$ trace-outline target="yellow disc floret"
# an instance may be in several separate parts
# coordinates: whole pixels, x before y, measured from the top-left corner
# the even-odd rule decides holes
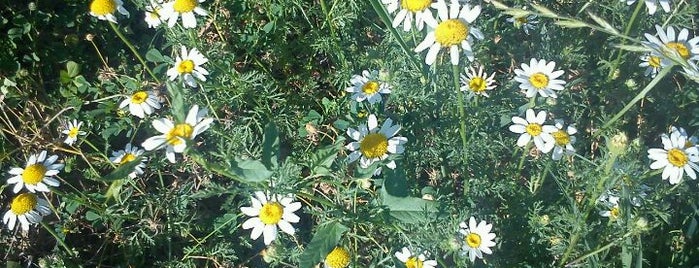
[[[364,157],[369,159],[378,158],[386,154],[388,150],[388,139],[383,134],[379,133],[372,133],[365,136],[360,143],[360,151]]]
[[[119,163],[119,165],[123,165],[124,164],[132,161],[136,159],[136,157],[135,155],[130,153],[126,153],[121,159]]]
[[[345,249],[341,247],[336,247],[325,257],[325,266],[332,268],[344,268],[348,266],[350,262],[350,257],[349,252]]]
[[[193,131],[193,127],[191,125],[184,123],[177,125],[173,128],[167,133],[166,133],[165,137],[168,143],[172,145],[178,145],[182,143],[182,140],[178,138],[186,139],[190,139],[192,135]]]
[[[401,0],[401,6],[402,8],[410,11],[416,13],[416,12],[424,10],[428,8],[432,2],[432,0]]]
[[[687,154],[682,150],[680,149],[674,148],[669,150],[668,150],[667,154],[668,160],[669,163],[677,167],[683,167],[687,164],[689,159],[688,158]]]
[[[146,101],[148,97],[148,96],[147,92],[143,91],[137,91],[139,92],[134,93],[131,98],[131,102],[135,104],[140,104]]]
[[[487,83],[486,82],[483,78],[479,77],[473,77],[469,82],[469,87],[471,90],[472,91],[476,93],[481,93],[485,91],[487,87]]]
[[[362,92],[366,95],[372,95],[378,92],[380,87],[379,83],[375,81],[370,81],[366,83],[365,83],[362,88]]]
[[[683,59],[688,60],[690,57],[690,52],[686,45],[682,43],[676,42],[670,42],[666,44],[667,47],[676,51]]]
[[[31,211],[36,207],[38,202],[37,198],[34,194],[28,193],[24,193],[15,197],[12,201],[10,210],[16,215],[23,215]]]
[[[533,123],[531,123],[526,126],[526,132],[532,136],[539,136],[542,132],[542,126],[539,124]]]
[[[115,1],[111,0],[93,0],[90,5],[90,11],[94,14],[98,16],[102,16],[114,13],[116,11],[117,7]]]
[[[562,130],[558,130],[558,131],[551,133],[555,141],[556,145],[560,146],[564,146],[570,143],[570,137],[567,132],[566,132]]]
[[[195,0],[175,0],[173,7],[174,11],[178,12],[179,13],[185,13],[193,11],[197,6],[197,1]]]
[[[656,56],[651,56],[648,58],[648,62],[649,66],[653,67],[654,68],[660,68],[661,66],[661,58]]]
[[[466,236],[465,240],[468,246],[472,248],[476,248],[480,247],[481,243],[481,236],[475,233],[471,233]]]
[[[24,183],[32,185],[34,185],[42,181],[47,170],[47,168],[42,164],[38,164],[38,163],[29,166],[25,168],[21,176]]]
[[[410,257],[405,263],[406,268],[422,268],[423,266],[423,261],[419,259],[416,257]]]
[[[467,38],[469,31],[468,25],[462,21],[458,19],[450,19],[439,23],[435,30],[435,40],[443,47],[450,47],[453,45],[458,45]]]
[[[185,60],[181,62],[177,67],[178,72],[181,74],[191,73],[194,69],[195,65],[193,61],[191,60]]]
[[[283,213],[283,207],[277,202],[269,202],[264,204],[260,210],[259,217],[261,221],[265,224],[273,225],[278,223],[282,219]]]
[[[539,90],[547,87],[549,83],[549,79],[548,76],[540,72],[533,74],[528,79],[532,86]]]

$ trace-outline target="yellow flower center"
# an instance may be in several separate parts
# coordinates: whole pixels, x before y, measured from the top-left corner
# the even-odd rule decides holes
[[[465,23],[458,19],[450,19],[442,22],[436,27],[435,31],[435,35],[436,41],[444,47],[450,47],[453,45],[458,45],[467,38],[469,32],[469,28]]]
[[[527,17],[523,16],[521,17],[519,17],[515,19],[516,22],[521,24],[525,24],[529,22],[528,21]]]
[[[543,89],[547,87],[549,83],[549,79],[548,76],[540,72],[539,72],[532,75],[528,79],[532,86],[539,90]]]
[[[388,140],[383,134],[379,133],[372,133],[365,136],[360,143],[360,151],[365,157],[370,159],[374,158],[378,158],[386,154],[388,150]]]
[[[25,168],[21,176],[24,183],[32,185],[34,185],[42,181],[47,170],[47,168],[42,164],[38,164],[38,163],[29,166]]]
[[[465,239],[465,240],[468,246],[472,248],[476,248],[480,247],[481,243],[481,239],[480,235],[473,233],[469,233]]]
[[[675,148],[671,149],[667,152],[668,161],[673,165],[677,167],[684,167],[688,162],[688,157],[686,153],[682,150]]]
[[[348,251],[341,247],[336,247],[326,256],[325,261],[325,265],[331,268],[344,268],[348,266],[350,262],[350,256]]]
[[[414,13],[427,9],[432,2],[432,0],[401,0],[401,7]]]
[[[379,83],[375,81],[370,81],[366,83],[365,83],[362,88],[362,92],[366,95],[372,95],[378,92],[379,90]]]
[[[143,91],[138,91],[131,96],[131,102],[135,104],[140,104],[146,101],[148,97],[148,96],[147,92]]]
[[[570,143],[570,137],[566,132],[562,130],[558,130],[558,131],[552,133],[552,135],[555,141],[556,145],[560,146],[564,146]]]
[[[165,137],[168,143],[174,146],[174,145],[178,145],[182,143],[182,140],[177,138],[177,137],[185,139],[190,139],[191,136],[193,132],[193,128],[191,125],[184,123],[177,125],[173,128],[165,135],[167,137]]]
[[[661,66],[661,58],[656,56],[650,56],[648,60],[649,67],[650,66],[654,68],[660,68]]]
[[[90,11],[98,16],[102,16],[114,13],[117,8],[115,1],[111,0],[93,0],[90,5]]]
[[[532,136],[538,136],[541,134],[542,130],[542,126],[538,124],[534,123],[531,123],[526,126],[526,132]]]
[[[484,78],[478,77],[473,77],[469,82],[469,87],[471,90],[472,91],[476,93],[481,93],[485,91],[487,87],[487,83]]]
[[[180,74],[187,73],[191,73],[194,69],[194,62],[191,60],[183,60],[178,66],[178,71]]]
[[[73,127],[69,129],[68,137],[69,136],[71,138],[76,138],[79,132],[79,128],[77,127]]]
[[[283,215],[283,207],[277,202],[269,202],[265,204],[260,210],[259,217],[261,221],[265,224],[277,224],[281,219]]]
[[[132,161],[136,159],[136,157],[135,155],[130,153],[126,153],[121,159],[121,162],[120,160],[119,165],[123,165],[124,164]]]
[[[405,263],[406,268],[422,268],[423,266],[423,261],[419,259],[416,257],[410,257]]]
[[[620,215],[620,210],[618,206],[614,206],[610,211],[610,218],[615,219],[617,219]]]
[[[36,207],[38,202],[37,198],[34,194],[28,193],[24,193],[15,197],[12,201],[10,210],[16,215],[23,215],[31,211]]]
[[[690,58],[690,52],[688,48],[684,44],[676,42],[670,42],[666,44],[667,47],[676,51],[682,58],[686,60]]]
[[[155,7],[154,9],[153,7],[153,12],[150,12],[149,15],[151,19],[159,19],[160,17],[159,13],[161,8],[159,7]]]
[[[174,10],[179,13],[185,13],[193,11],[197,6],[197,1],[195,0],[175,0],[173,7]]]

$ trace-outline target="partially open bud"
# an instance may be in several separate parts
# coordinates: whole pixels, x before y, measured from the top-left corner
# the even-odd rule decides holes
[[[624,132],[619,132],[619,133],[607,139],[607,146],[610,153],[617,156],[625,154],[629,143],[628,138]]]

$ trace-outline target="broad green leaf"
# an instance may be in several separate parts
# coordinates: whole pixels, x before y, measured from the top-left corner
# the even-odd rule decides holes
[[[279,152],[280,146],[279,135],[276,126],[271,122],[265,126],[264,135],[262,155],[262,161],[265,166],[269,169],[273,169],[278,166]]]
[[[390,214],[393,218],[406,223],[416,223],[425,222],[437,212],[437,207],[435,202],[415,197],[409,197],[407,189],[407,181],[401,171],[397,171],[392,174],[387,172],[387,178],[384,182],[384,186],[380,191],[383,203],[390,210]],[[393,194],[399,194],[397,196]]]
[[[309,268],[313,267],[324,259],[327,255],[339,242],[342,236],[349,228],[335,221],[318,226],[318,227],[312,239],[300,257],[299,267],[304,268]]]
[[[334,162],[340,150],[338,145],[331,145],[315,151],[311,156],[309,166],[312,174],[317,175],[329,175],[331,170],[331,166]]]
[[[141,163],[142,156],[141,158],[141,156],[137,157],[137,158],[122,165],[121,165],[112,172],[109,174],[101,178],[99,178],[99,180],[106,181],[112,181],[126,178],[130,173],[134,171],[135,167]]]
[[[389,169],[385,169],[386,178],[384,181],[384,187],[387,194],[396,197],[409,197],[408,184],[405,173],[402,169],[398,168],[393,170]]]
[[[261,182],[270,178],[273,173],[267,169],[263,163],[259,160],[243,159],[236,157],[231,162],[231,171],[245,181],[253,183],[257,182]]]
[[[100,215],[96,213],[91,210],[88,210],[85,215],[85,219],[89,221],[94,221],[101,218],[101,216]]]
[[[71,61],[68,61],[66,64],[66,73],[70,78],[74,77],[78,75],[80,71],[79,65],[75,62]]]
[[[165,60],[165,59],[161,53],[156,49],[152,49],[148,51],[145,56],[147,61],[157,63],[164,62]]]

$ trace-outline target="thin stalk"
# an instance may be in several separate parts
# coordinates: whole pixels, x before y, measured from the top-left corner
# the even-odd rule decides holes
[[[605,129],[615,122],[620,118],[633,106],[639,101],[644,98],[649,91],[654,88],[657,83],[669,73],[673,66],[667,66],[661,70],[655,78],[633,99],[620,111],[613,117],[602,126],[601,129]],[[600,132],[596,132],[599,134]]]
[[[463,163],[466,164],[467,162],[467,143],[465,117],[464,98],[464,94],[460,89],[460,81],[459,79],[460,69],[459,65],[452,65],[454,86],[457,93],[457,105],[459,117],[460,125],[460,135],[462,143],[462,151]]]
[[[637,1],[637,4],[629,22],[626,26],[624,31],[624,35],[628,35],[632,27],[636,20],[636,18],[644,3],[643,2],[645,1]],[[619,48],[618,53],[616,58],[613,62],[613,67],[611,67],[606,81],[610,81],[612,78],[614,73],[618,68],[619,63],[623,54],[623,50]],[[622,45],[626,44],[626,40],[622,40]]]
[[[155,75],[145,62],[131,42],[126,38],[115,23],[111,22],[108,23],[117,35],[125,44],[132,52],[143,66],[144,68],[154,80],[158,83],[160,83],[160,81],[156,75],[155,77]]]
[[[405,53],[413,64],[416,70],[422,72],[422,64],[415,56],[412,50],[406,44],[402,37],[394,27],[392,27],[392,22],[385,9],[383,5],[377,0],[370,0],[370,2],[375,11],[379,16],[381,20],[386,26],[389,30],[391,34],[398,42],[401,48]]]
[[[590,257],[608,249],[627,238],[628,237],[633,234],[635,233],[633,232],[628,232],[621,237],[609,243],[578,258],[565,265],[565,267],[572,267],[579,262]]]

